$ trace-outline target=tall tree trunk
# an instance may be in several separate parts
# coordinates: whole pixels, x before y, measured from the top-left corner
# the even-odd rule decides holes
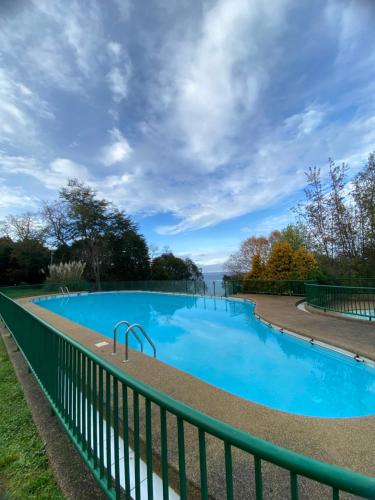
[[[91,247],[90,245],[91,260],[91,264],[95,280],[96,288],[97,292],[101,290],[100,265],[100,255],[99,255],[97,250],[96,245],[92,245]]]

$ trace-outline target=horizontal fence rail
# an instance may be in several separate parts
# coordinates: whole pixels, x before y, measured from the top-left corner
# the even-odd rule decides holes
[[[305,290],[304,285],[306,281],[302,280],[265,280],[245,279],[243,280],[230,280],[225,282],[226,295],[234,295],[238,293],[268,294],[275,295],[304,296],[305,294]]]
[[[11,297],[17,298],[22,295],[36,295],[44,293],[58,293],[60,287],[68,285],[70,291],[86,291],[90,292],[103,291],[118,291],[123,290],[146,291],[216,296],[226,296],[235,295],[239,293],[252,293],[282,295],[289,295],[304,296],[304,280],[238,280],[202,279],[200,280],[143,280],[102,282],[99,290],[95,283],[84,281],[77,283],[70,284],[64,283],[56,283],[52,284],[47,282],[37,285],[28,285],[0,287],[0,291]]]
[[[336,312],[355,317],[367,318],[371,320],[375,319],[375,287],[365,287],[343,286],[327,285],[313,284],[305,283],[306,299],[307,304],[313,307],[328,311]]]
[[[42,284],[8,286],[0,286],[0,291],[12,298],[17,298],[25,296],[39,295],[45,293],[59,293],[60,286],[68,286],[70,291],[87,291],[87,292],[128,290],[191,294],[196,295],[227,296],[243,293],[298,296],[305,296],[305,284],[314,284],[330,286],[339,286],[363,288],[375,288],[375,278],[342,278],[334,280],[277,280],[243,279],[239,280],[225,279],[210,279],[205,277],[204,279],[190,280],[143,280],[121,281],[103,281],[99,287],[93,282],[83,281],[72,283],[51,283],[47,281]]]
[[[318,284],[324,285],[347,286],[374,288],[375,286],[375,278],[357,277],[349,277],[345,278],[338,278],[320,279]]]
[[[133,281],[120,281],[102,282],[99,288],[95,283],[91,282],[83,281],[75,283],[49,283],[47,280],[44,284],[29,285],[7,286],[0,287],[0,291],[12,298],[17,298],[23,296],[39,295],[45,293],[58,293],[61,286],[68,286],[70,291],[85,291],[89,292],[106,291],[119,291],[123,290],[167,292],[172,293],[197,294],[203,295],[206,294],[211,294],[215,295],[215,291],[224,296],[224,290],[220,287],[221,281],[216,279],[216,286],[212,281],[196,280],[135,280]]]
[[[328,488],[332,499],[339,499],[340,490],[367,498],[375,498],[375,479],[303,456],[241,431],[206,415],[156,390],[117,368],[37,317],[0,292],[0,310],[1,316],[58,417],[88,467],[109,498],[126,499],[155,498],[154,464],[161,477],[163,499],[169,499],[171,481],[181,499],[190,498],[191,484],[187,473],[188,467],[196,466],[198,482],[196,486],[200,499],[216,498],[234,499],[237,486],[235,473],[239,451],[246,456],[246,471],[241,480],[252,484],[253,493],[245,496],[241,494],[236,498],[267,498],[266,490],[270,486],[266,468],[272,464],[284,471],[283,480],[292,500],[298,499],[300,485],[308,478]],[[213,439],[217,440],[223,455],[223,473],[213,482],[210,466],[210,446]],[[197,451],[196,459],[193,464],[187,460],[187,452],[193,448]],[[175,477],[170,467],[170,459],[177,463]],[[177,452],[173,456],[172,443],[176,446]],[[222,489],[218,494],[217,485]]]
[[[0,286],[0,291],[12,298],[19,298],[23,296],[28,296],[52,293],[59,293],[60,286],[68,286],[70,292],[79,291],[95,292],[100,291],[120,291],[127,290],[172,293],[177,293],[197,295],[222,296],[226,296],[231,293],[232,287],[223,280],[198,279],[200,280],[143,280],[102,282],[99,289],[95,283],[84,281],[76,283],[56,283],[52,284],[48,282],[41,284],[32,285]]]

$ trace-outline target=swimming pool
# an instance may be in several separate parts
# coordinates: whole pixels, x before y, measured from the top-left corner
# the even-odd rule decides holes
[[[38,305],[113,339],[114,325],[120,320],[125,319],[131,323],[140,323],[156,344],[158,359],[235,395],[272,408],[301,415],[320,417],[355,417],[375,414],[375,369],[337,352],[304,341],[269,327],[254,316],[254,305],[245,301],[217,298],[144,292],[111,292],[78,295],[67,298],[57,297],[34,300]],[[119,331],[118,341],[123,344],[126,327]],[[132,339],[129,344],[136,349],[137,343]],[[145,344],[146,355],[152,353]]]

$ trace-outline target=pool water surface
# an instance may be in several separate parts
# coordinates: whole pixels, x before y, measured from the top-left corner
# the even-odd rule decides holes
[[[375,414],[375,369],[349,357],[280,332],[258,320],[254,314],[254,305],[246,301],[217,298],[144,292],[112,292],[75,295],[68,298],[57,297],[33,300],[40,306],[111,338],[115,324],[122,319],[132,323],[140,323],[156,345],[158,359],[233,394],[254,402],[279,410],[301,415],[319,417],[357,417]],[[125,326],[118,331],[118,354],[123,356]],[[145,354],[153,355],[145,341]],[[130,347],[138,348],[136,341],[131,338]]]

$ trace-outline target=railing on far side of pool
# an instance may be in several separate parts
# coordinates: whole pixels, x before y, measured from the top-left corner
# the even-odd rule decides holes
[[[171,456],[169,446],[174,438],[178,449],[174,457],[176,464],[176,487],[182,500],[187,499],[190,485],[187,475],[186,451],[195,446],[197,451],[198,485],[200,499],[208,499],[210,494],[208,442],[214,437],[222,448],[225,475],[219,479],[223,489],[220,498],[234,499],[236,457],[239,449],[253,460],[254,498],[261,500],[270,480],[264,473],[264,467],[273,464],[287,471],[288,475],[284,477],[292,500],[298,499],[300,482],[308,478],[329,487],[333,499],[339,499],[339,492],[343,491],[369,498],[375,498],[375,479],[367,476],[312,459],[275,445],[208,416],[156,390],[124,372],[43,321],[0,292],[0,310],[1,316],[60,421],[93,475],[109,498],[141,499],[141,455],[146,464],[147,477],[143,483],[148,499],[154,498],[153,467],[155,457],[154,448],[158,447],[163,498],[167,500],[171,476],[169,460]],[[250,462],[246,469],[249,483]],[[134,488],[131,492],[131,475]]]
[[[242,280],[229,280],[224,282],[226,295],[234,295],[238,293],[266,294],[273,295],[304,296],[305,292],[304,285],[306,281],[304,280],[273,280],[269,279],[265,280],[257,279],[244,279]]]
[[[340,286],[332,285],[326,285],[307,283],[305,284],[306,296],[306,300],[307,304],[313,307],[321,309],[325,311],[330,311],[361,318],[366,318],[370,320],[375,319],[375,287]]]
[[[240,293],[248,293],[282,295],[304,295],[304,281],[298,280],[233,280],[211,279],[188,280],[151,280],[105,281],[102,282],[99,289],[95,283],[84,281],[69,286],[69,291],[86,291],[91,292],[104,291],[138,291],[170,293],[176,293],[194,295],[203,295],[221,297],[226,297]],[[53,284],[46,282],[44,284],[9,286],[0,287],[0,291],[13,298],[17,298],[23,296],[54,293],[58,291],[63,284]]]

